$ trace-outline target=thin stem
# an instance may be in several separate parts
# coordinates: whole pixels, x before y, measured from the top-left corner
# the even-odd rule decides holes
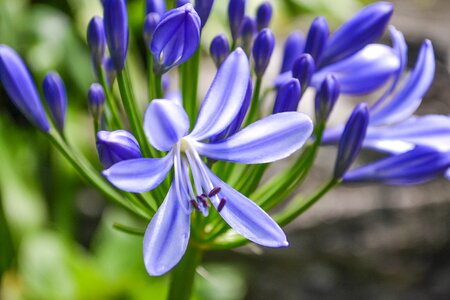
[[[254,89],[252,98],[249,111],[245,122],[245,126],[244,127],[252,123],[256,120],[258,116],[259,102],[259,98],[262,82],[262,78],[258,77],[256,81],[255,87]]]
[[[155,98],[160,99],[164,98],[162,84],[162,75],[156,74],[154,76],[154,84],[155,94]]]
[[[191,297],[197,267],[201,261],[203,251],[199,248],[192,245],[194,244],[189,244],[185,254],[182,259],[179,263],[173,270],[171,274],[171,278],[169,292],[167,299],[172,300],[189,300]]]
[[[110,113],[110,114],[108,122],[110,126],[115,129],[123,128],[122,123],[120,117],[120,113],[110,89],[110,88],[107,83],[105,72],[102,68],[98,68],[97,73],[99,77],[100,84],[101,84],[105,93],[105,96],[108,109]]]
[[[153,58],[150,52],[149,53],[147,57],[147,61],[148,81],[148,95],[149,99],[148,100],[149,102],[154,99],[157,98],[156,93],[155,75],[153,71]]]
[[[200,46],[191,58],[187,62],[180,66],[181,87],[183,99],[183,104],[189,117],[191,125],[193,125],[195,121],[197,114],[197,98],[198,82],[198,78],[200,59],[200,51],[201,53]]]

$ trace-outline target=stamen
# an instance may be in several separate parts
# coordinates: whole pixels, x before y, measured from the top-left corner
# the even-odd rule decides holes
[[[218,212],[222,212],[221,211],[225,205],[226,203],[226,199],[224,198],[222,198],[219,203],[218,207],[217,208]]]
[[[197,198],[203,205],[204,206],[208,208],[210,207],[210,205],[208,201],[207,201],[208,199],[206,195],[204,194],[197,196]]]
[[[195,200],[191,199],[190,202],[193,207],[198,211],[200,211],[198,204]]]
[[[218,194],[221,190],[221,188],[219,187],[215,187],[209,192],[208,197],[210,198]]]

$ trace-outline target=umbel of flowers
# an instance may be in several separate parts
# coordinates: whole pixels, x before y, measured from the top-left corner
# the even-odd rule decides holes
[[[96,169],[70,145],[64,131],[68,100],[63,81],[57,73],[50,72],[42,84],[47,111],[25,63],[15,51],[6,45],[0,45],[0,79],[10,99],[21,113],[47,137],[85,179],[108,199],[149,222],[147,229],[122,226],[121,230],[143,234],[143,262],[150,275],[162,275],[174,268],[169,296],[176,300],[189,298],[195,271],[203,252],[218,249],[231,249],[252,242],[269,247],[287,247],[288,239],[281,227],[291,222],[308,209],[326,193],[342,182],[374,182],[393,185],[419,184],[441,176],[450,176],[450,118],[446,115],[413,116],[433,80],[435,63],[431,41],[424,40],[413,70],[406,72],[407,48],[403,35],[393,27],[388,27],[393,46],[376,43],[389,23],[394,8],[389,2],[378,2],[365,7],[333,32],[324,17],[315,18],[306,35],[296,31],[286,37],[279,75],[274,82],[263,81],[267,69],[272,67],[272,56],[277,39],[269,27],[274,10],[268,2],[261,4],[255,12],[246,11],[246,0],[230,0],[228,7],[229,32],[217,33],[209,47],[211,58],[201,57],[202,31],[214,6],[213,0],[180,1],[173,7],[160,0],[148,0],[142,17],[143,35],[147,50],[148,106],[144,112],[137,104],[126,64],[129,39],[127,7],[125,0],[103,0],[104,16],[93,16],[87,28],[87,40],[97,81],[87,92],[88,107],[93,119],[98,156],[104,170]],[[318,148],[328,145],[337,145],[336,161],[323,185],[310,195],[295,196],[313,166]],[[327,123],[342,94],[359,95],[380,91],[381,96],[374,102],[357,104],[345,124],[330,128]],[[199,66],[204,59],[212,59],[218,70],[204,97],[197,97]],[[362,150],[368,148],[385,153],[384,158],[352,169],[351,165]],[[314,90],[314,116],[309,116],[297,110],[307,88]],[[271,163],[290,157],[289,168],[274,171],[266,182],[260,182]],[[274,214],[270,211],[292,197],[293,201]],[[180,86],[169,86],[177,68]],[[263,107],[262,101],[274,104],[269,114]],[[114,85],[118,86],[120,97],[113,92]]]

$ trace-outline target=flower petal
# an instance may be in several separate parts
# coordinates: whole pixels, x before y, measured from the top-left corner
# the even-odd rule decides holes
[[[413,114],[421,103],[422,98],[429,88],[434,77],[435,66],[435,62],[432,44],[428,39],[422,44],[416,64],[411,74],[402,88],[386,105],[375,111],[371,112],[370,125],[388,124],[395,123],[404,120]]]
[[[300,148],[311,135],[313,127],[311,119],[307,115],[296,112],[285,112],[269,116],[252,124],[226,139],[214,144],[208,144],[199,142],[195,143],[195,148],[200,154],[213,159],[252,164],[272,162],[286,157]]]
[[[148,107],[144,117],[144,129],[147,137],[152,145],[157,149],[161,151],[167,151],[171,149],[183,136],[187,134],[189,127],[189,119],[183,108],[174,101],[163,99],[154,99]]]
[[[212,136],[224,130],[233,120],[239,112],[245,97],[250,76],[248,59],[242,49],[238,48],[228,56],[221,66],[213,81],[200,110],[196,124],[190,135],[197,140],[203,140]]]
[[[361,94],[370,92],[384,84],[399,68],[399,58],[393,49],[384,45],[374,44],[370,44],[354,55],[336,63],[325,67],[316,72],[313,76],[311,85],[318,88],[328,74],[332,74],[339,82],[341,89],[341,93],[346,94]]]
[[[223,218],[233,229],[246,238],[258,244],[269,247],[283,247],[288,245],[286,237],[284,233],[277,223],[263,210],[257,205],[249,199],[219,179],[214,173],[204,166],[213,185],[221,188],[220,195],[225,197],[226,201],[219,213]],[[217,209],[220,204],[219,197],[212,197],[211,201]]]
[[[165,178],[172,167],[173,163],[173,155],[170,151],[164,158],[146,158],[134,159],[118,162],[108,169],[104,170],[102,173],[113,185],[122,190],[129,192],[139,193],[151,190],[158,186]]]
[[[151,221],[146,230],[143,243],[143,251],[145,267],[150,275],[157,276],[164,274],[174,267],[180,260],[185,253],[189,239],[190,233],[190,214],[186,214],[179,206],[173,184],[164,201]]]

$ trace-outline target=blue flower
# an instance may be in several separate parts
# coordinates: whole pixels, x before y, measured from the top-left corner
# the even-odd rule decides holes
[[[155,188],[162,182],[172,168],[174,175],[168,194],[147,228],[143,245],[144,261],[150,275],[160,275],[165,273],[178,263],[186,249],[190,234],[190,214],[194,210],[207,216],[211,203],[227,223],[236,231],[253,242],[270,247],[279,247],[288,245],[285,235],[281,229],[261,208],[217,177],[205,164],[201,156],[217,160],[254,164],[271,162],[287,157],[302,146],[312,132],[312,122],[306,115],[295,112],[287,112],[269,116],[218,142],[205,142],[210,138],[226,129],[239,113],[248,89],[250,74],[248,60],[242,49],[238,48],[228,56],[217,73],[202,105],[195,125],[189,134],[189,118],[182,107],[174,101],[162,99],[153,100],[146,111],[144,123],[145,132],[151,144],[158,150],[168,152],[166,156],[161,158],[144,158],[121,161],[102,173],[115,186],[128,192],[144,192]]]
[[[44,97],[47,103],[51,116],[54,121],[56,126],[60,132],[63,132],[65,121],[67,109],[67,96],[65,86],[63,81],[59,75],[55,72],[49,72],[44,79],[43,84],[43,89]]]
[[[138,142],[132,134],[124,130],[117,130],[112,132],[106,131],[99,131],[97,134],[97,139],[96,144],[97,150],[99,157],[101,163],[104,168],[108,168],[118,162],[131,159],[142,158],[142,156]]]
[[[128,18],[125,0],[104,0],[103,4],[104,6],[104,28],[109,51],[116,70],[118,72],[124,68],[128,47],[129,30],[128,29]]]
[[[262,77],[270,61],[271,56],[273,52],[275,44],[275,38],[271,30],[266,28],[259,32],[255,39],[252,50],[253,57],[254,63],[254,67],[255,73],[258,78]]]
[[[106,45],[106,39],[104,30],[103,19],[98,16],[94,16],[91,20],[88,26],[87,33],[87,39],[88,45],[90,49],[91,54],[91,58],[94,66],[95,67],[101,66],[105,53]]]
[[[217,68],[219,68],[222,63],[226,58],[228,55],[230,51],[230,46],[228,40],[225,35],[221,34],[220,34],[213,38],[213,39],[210,46],[210,54]]]
[[[180,7],[170,10],[162,16],[160,21],[154,31],[150,47],[155,65],[154,69],[158,74],[162,74],[177,65],[181,64],[189,59],[195,52],[199,46],[200,38],[200,31],[201,23],[200,18],[190,3]]]
[[[101,85],[97,83],[93,83],[90,87],[88,91],[88,106],[89,110],[92,115],[96,120],[100,120],[101,117],[103,113],[105,100],[105,94],[103,89]]]

